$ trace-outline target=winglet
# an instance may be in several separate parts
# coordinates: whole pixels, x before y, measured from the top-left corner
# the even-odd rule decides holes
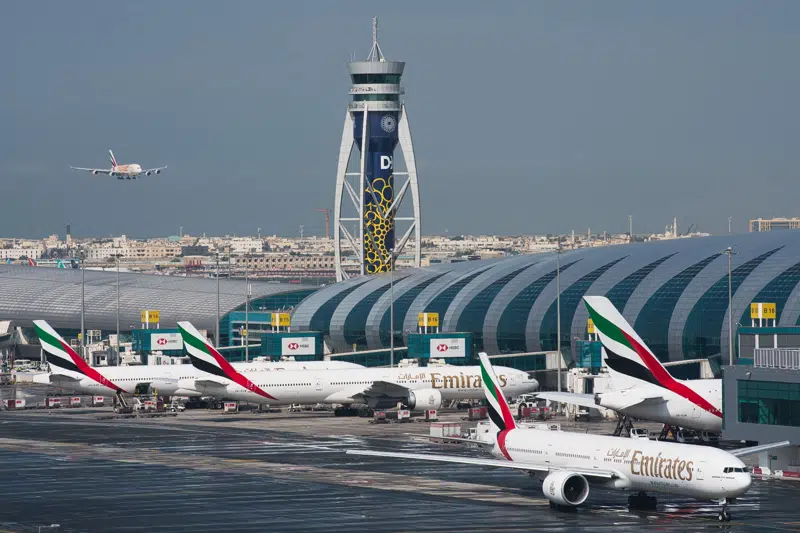
[[[177,323],[188,355],[193,365],[200,370],[232,381],[252,392],[267,399],[277,399],[263,390],[234,368],[204,337],[190,322],[182,321]]]
[[[508,431],[517,428],[516,424],[505,397],[501,389],[498,384],[499,382],[487,355],[484,351],[479,354],[481,371],[481,378],[488,407],[489,415],[492,422],[498,427],[500,431]]]

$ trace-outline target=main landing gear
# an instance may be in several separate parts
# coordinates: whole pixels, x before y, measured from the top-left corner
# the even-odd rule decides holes
[[[628,499],[628,505],[629,509],[648,510],[654,510],[657,504],[657,500],[654,496],[649,496],[644,492],[639,492],[638,494],[630,495]]]
[[[630,418],[626,415],[618,415],[618,422],[613,434],[615,436],[630,436],[630,432],[633,428],[633,424]]]
[[[728,522],[731,520],[731,516],[727,508],[729,503],[727,498],[722,504],[722,508],[719,513],[717,518],[719,522]]]

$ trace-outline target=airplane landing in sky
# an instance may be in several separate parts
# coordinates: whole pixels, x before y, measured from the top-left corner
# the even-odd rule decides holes
[[[121,180],[129,179],[135,179],[143,174],[147,176],[155,174],[160,174],[167,166],[143,169],[141,165],[134,163],[133,164],[119,165],[112,151],[109,149],[109,158],[112,165],[110,169],[75,167],[69,167],[73,170],[90,171],[93,175],[106,174]]]

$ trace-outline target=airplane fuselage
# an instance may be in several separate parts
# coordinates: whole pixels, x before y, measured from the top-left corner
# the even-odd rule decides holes
[[[644,384],[633,388],[597,393],[596,402],[600,407],[615,410],[631,417],[638,418],[700,431],[721,432],[722,426],[722,415],[721,380],[714,379],[680,381],[685,387],[707,401],[710,406],[693,401],[693,396],[688,397],[665,388]],[[631,399],[648,395],[648,393],[661,396],[662,402],[644,402],[631,404]]]
[[[582,435],[568,432],[525,429],[514,429],[505,433],[502,447],[498,442],[492,451],[494,456],[554,469],[591,471],[598,470],[613,471],[616,475],[613,479],[593,481],[596,485],[615,490],[676,493],[699,499],[713,500],[738,497],[747,491],[752,481],[741,460],[720,449],[644,439],[632,439],[599,435]]]
[[[35,377],[35,382],[78,391],[86,394],[103,395],[114,395],[119,387],[124,393],[133,394],[144,388],[156,391],[160,396],[202,396],[201,391],[185,387],[205,374],[190,364],[171,365],[100,367],[92,367],[102,379],[96,379],[78,372],[60,369],[56,373],[44,374]],[[352,369],[364,368],[359,365],[336,361],[322,361],[302,362],[288,361],[286,362],[268,362],[232,363],[238,371],[259,374],[295,372],[299,369],[317,370],[325,368]]]
[[[244,372],[245,377],[261,390],[269,394],[273,398],[268,398],[242,385],[226,380],[224,386],[217,377],[185,384],[185,388],[191,388],[213,396],[274,405],[286,405],[296,403],[336,403],[341,404],[362,403],[359,393],[368,389],[376,382],[387,383],[416,392],[417,405],[425,403],[432,408],[441,401],[460,399],[483,399],[483,392],[479,367],[450,366],[446,367],[428,367],[423,369],[389,368],[368,368],[349,370],[323,370],[264,374]],[[496,367],[502,390],[509,397],[537,390],[539,384],[525,372],[505,367]],[[382,402],[376,394],[372,401],[365,402],[373,407],[385,408],[396,404],[398,396],[394,395]]]

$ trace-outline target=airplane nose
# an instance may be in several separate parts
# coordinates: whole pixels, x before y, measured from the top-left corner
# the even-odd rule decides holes
[[[751,486],[753,481],[752,474],[747,473],[742,476],[741,483],[741,487],[740,489],[743,494],[747,492]]]

